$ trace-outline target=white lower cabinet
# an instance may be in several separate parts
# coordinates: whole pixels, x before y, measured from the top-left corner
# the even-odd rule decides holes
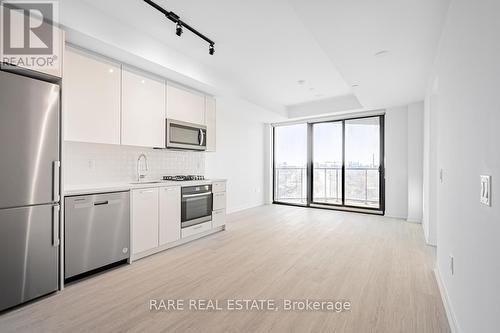
[[[212,223],[213,222],[210,221],[206,222],[195,225],[189,227],[183,228],[181,232],[182,238],[184,238],[200,233],[207,231],[212,229]]]
[[[217,193],[213,193],[213,208],[214,212],[216,210],[225,209],[226,207],[226,192],[221,192]]]
[[[141,253],[142,252],[153,249],[159,245],[159,188],[151,188],[149,189],[140,189],[131,191],[131,206],[132,228],[132,248],[133,254]]]
[[[159,211],[159,245],[161,246],[179,240],[181,236],[181,186],[172,186],[168,187],[160,188],[159,199],[160,206]]]
[[[226,192],[219,192],[213,193],[213,203],[212,220],[185,228],[181,228],[181,186],[170,186],[140,189],[131,190],[131,196],[132,256],[133,260],[167,249],[169,245],[174,246],[182,242],[181,239],[196,235],[225,225],[226,208]],[[215,186],[216,191],[225,190],[225,183],[221,182]]]
[[[214,228],[219,227],[225,225],[226,216],[226,212],[225,209],[221,209],[217,210],[214,210],[212,213],[212,227]]]
[[[217,182],[213,182],[212,187],[212,191],[213,193],[226,192],[226,182],[224,181],[215,181]]]
[[[226,219],[226,181],[217,181],[212,183],[213,199],[212,226],[214,228],[216,228],[225,225]]]

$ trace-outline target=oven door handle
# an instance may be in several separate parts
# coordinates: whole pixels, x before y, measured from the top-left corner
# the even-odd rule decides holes
[[[204,146],[206,144],[205,141],[205,134],[203,130],[201,129],[200,128],[201,138],[200,146]]]
[[[212,192],[204,192],[206,193],[192,194],[188,194],[182,195],[182,198],[190,198],[195,197],[208,196],[212,194]]]

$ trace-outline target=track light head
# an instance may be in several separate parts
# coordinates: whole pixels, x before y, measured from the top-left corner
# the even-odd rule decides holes
[[[176,28],[176,35],[180,37],[181,36],[183,32],[182,28],[182,24],[178,22]]]
[[[215,51],[214,44],[210,44],[209,49],[209,53],[210,55],[214,55]]]

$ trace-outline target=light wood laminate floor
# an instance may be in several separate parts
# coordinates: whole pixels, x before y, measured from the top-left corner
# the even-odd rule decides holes
[[[251,209],[228,216],[227,230],[118,268],[69,286],[63,291],[28,305],[0,315],[0,332],[277,332],[450,332],[433,272],[433,249],[425,245],[421,225],[384,217],[324,210],[272,205]],[[212,311],[149,311],[149,299],[246,299],[274,299],[278,302],[284,299],[349,300],[353,309],[345,313],[285,311]]]

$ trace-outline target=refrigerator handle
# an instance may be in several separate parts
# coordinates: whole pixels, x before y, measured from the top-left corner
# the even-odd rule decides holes
[[[54,161],[53,164],[53,201],[57,203],[60,199],[60,161]]]
[[[60,211],[60,206],[58,205],[54,205],[53,208],[53,217],[52,222],[53,220],[52,233],[52,244],[54,247],[58,247],[60,243],[59,227],[60,217],[59,219]]]

